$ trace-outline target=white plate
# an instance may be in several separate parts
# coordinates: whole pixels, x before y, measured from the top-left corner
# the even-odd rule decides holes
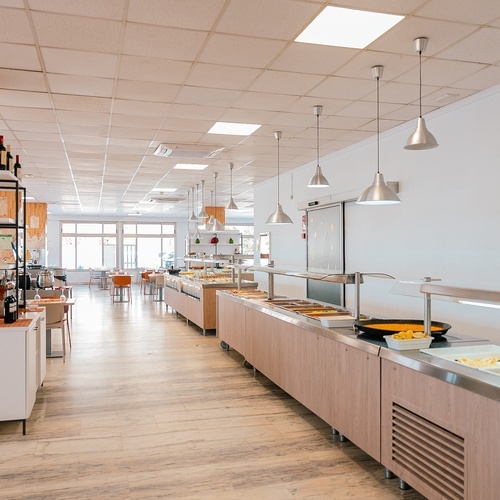
[[[323,316],[319,318],[322,325],[328,328],[335,327],[348,327],[352,326],[355,319],[353,316],[348,316],[344,315],[342,316]]]
[[[429,347],[433,339],[432,337],[417,339],[412,339],[400,340],[392,338],[392,334],[387,336],[384,336],[389,348],[397,350],[403,350],[424,349]]]

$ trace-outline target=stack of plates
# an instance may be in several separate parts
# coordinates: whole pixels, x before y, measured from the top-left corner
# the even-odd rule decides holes
[[[318,319],[320,319],[322,325],[328,328],[337,327],[352,327],[355,319],[353,316],[339,315],[334,316],[322,316]]]

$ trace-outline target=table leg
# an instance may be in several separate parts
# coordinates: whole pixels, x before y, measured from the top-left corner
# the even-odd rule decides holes
[[[63,357],[63,352],[61,351],[52,351],[52,348],[51,329],[46,329],[46,358],[59,358]]]

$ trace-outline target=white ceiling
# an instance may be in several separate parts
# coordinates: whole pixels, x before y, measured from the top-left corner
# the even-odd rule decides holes
[[[157,217],[187,216],[187,203],[165,204],[146,203],[153,188],[178,188],[173,198],[185,195],[205,178],[205,201],[209,206],[217,171],[217,205],[226,205],[229,194],[229,162],[234,162],[233,195],[243,217],[253,213],[253,185],[276,175],[277,146],[273,131],[283,130],[280,146],[280,169],[281,173],[316,160],[316,120],[312,107],[322,104],[320,153],[324,156],[375,134],[375,87],[370,67],[380,64],[385,67],[380,89],[382,131],[418,117],[418,59],[412,40],[423,35],[430,39],[422,60],[424,114],[500,83],[500,1],[494,0],[347,0],[336,2],[305,0],[0,0],[0,128],[13,154],[20,154],[24,173],[34,177],[22,181],[37,201],[48,203],[51,214],[120,216],[139,211]],[[327,4],[404,15],[405,19],[365,49],[359,50],[297,43],[293,40]],[[178,160],[152,156],[159,143],[224,149],[203,172],[171,170]],[[206,134],[217,120],[263,124],[249,138]]]

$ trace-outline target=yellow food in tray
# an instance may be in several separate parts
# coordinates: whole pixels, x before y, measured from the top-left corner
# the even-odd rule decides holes
[[[425,332],[421,331],[405,330],[407,331],[401,331],[398,333],[392,335],[392,338],[398,340],[406,340],[417,339],[428,338],[429,336],[423,333]]]
[[[489,356],[491,357],[480,358],[476,359],[471,359],[464,357],[456,359],[455,361],[477,368],[481,368],[494,367],[500,362],[500,357]]]
[[[369,324],[370,329],[377,329],[389,331],[402,332],[406,331],[419,332],[423,332],[424,326],[419,324],[411,323],[382,323],[378,324],[374,323]],[[431,327],[431,331],[436,331],[442,329],[438,326],[432,325]],[[422,338],[420,337],[412,337],[415,338]]]

